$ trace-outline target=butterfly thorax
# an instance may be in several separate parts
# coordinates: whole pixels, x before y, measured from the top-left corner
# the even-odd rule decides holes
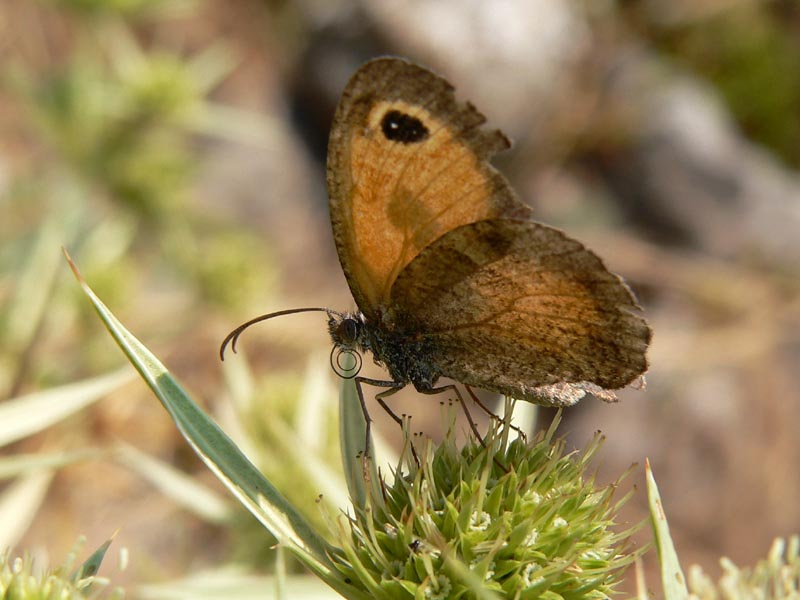
[[[432,341],[425,336],[404,330],[400,327],[374,324],[368,321],[361,312],[355,313],[329,313],[329,332],[336,347],[346,351],[371,352],[376,363],[384,367],[388,370],[393,381],[402,384],[412,383],[418,390],[426,391],[433,388],[440,374],[433,365],[434,349]]]

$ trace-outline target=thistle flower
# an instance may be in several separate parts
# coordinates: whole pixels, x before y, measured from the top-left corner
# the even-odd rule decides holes
[[[339,522],[337,542],[343,553],[333,558],[339,570],[352,584],[375,598],[424,598],[435,600],[466,597],[553,598],[607,598],[625,569],[634,559],[636,553],[627,552],[629,538],[636,527],[617,533],[611,531],[620,502],[612,505],[612,497],[618,481],[605,487],[596,487],[593,477],[585,477],[588,463],[603,441],[598,433],[583,452],[565,454],[565,440],[552,441],[558,418],[549,430],[530,441],[511,440],[502,426],[493,429],[484,441],[485,447],[474,440],[459,448],[452,426],[438,447],[429,441],[419,453],[419,465],[406,451],[406,472],[396,474],[393,485],[385,484],[346,522]]]

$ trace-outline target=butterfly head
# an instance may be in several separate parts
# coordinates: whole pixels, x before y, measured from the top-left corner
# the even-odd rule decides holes
[[[328,311],[328,326],[331,337],[336,347],[344,351],[364,351],[369,349],[366,341],[365,332],[366,326],[364,318],[360,312],[356,313],[344,313]]]
[[[331,365],[335,372],[345,378],[351,378],[356,376],[360,370],[362,363],[361,353],[371,349],[366,336],[367,330],[365,319],[362,313],[344,313],[328,311],[328,328],[334,345],[331,352]]]

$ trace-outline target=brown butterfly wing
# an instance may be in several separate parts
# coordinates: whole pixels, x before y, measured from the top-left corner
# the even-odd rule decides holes
[[[510,146],[501,132],[481,130],[485,118],[470,105],[456,102],[451,84],[425,69],[394,57],[370,61],[360,68],[347,85],[336,113],[329,140],[327,177],[333,233],[343,271],[359,308],[369,319],[380,320],[394,280],[420,251],[446,232],[464,224],[502,215],[521,216],[527,213],[502,176],[486,161],[495,153]]]
[[[456,228],[427,247],[400,273],[391,290],[392,305],[391,326],[418,332],[430,337],[435,353],[432,360],[440,374],[471,385],[544,404],[572,404],[587,392],[598,393],[626,386],[647,370],[645,354],[651,333],[629,288],[617,276],[609,272],[598,257],[579,243],[557,230],[529,220],[490,219]]]

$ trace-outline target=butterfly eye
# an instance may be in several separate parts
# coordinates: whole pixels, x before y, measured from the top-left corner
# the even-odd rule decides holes
[[[381,127],[384,135],[388,140],[406,144],[416,143],[427,138],[429,133],[427,127],[417,118],[402,112],[395,110],[391,110],[386,113],[381,122]]]
[[[359,332],[359,324],[355,319],[349,318],[345,318],[340,323],[337,329],[337,337],[343,345],[351,346],[357,339]]]

